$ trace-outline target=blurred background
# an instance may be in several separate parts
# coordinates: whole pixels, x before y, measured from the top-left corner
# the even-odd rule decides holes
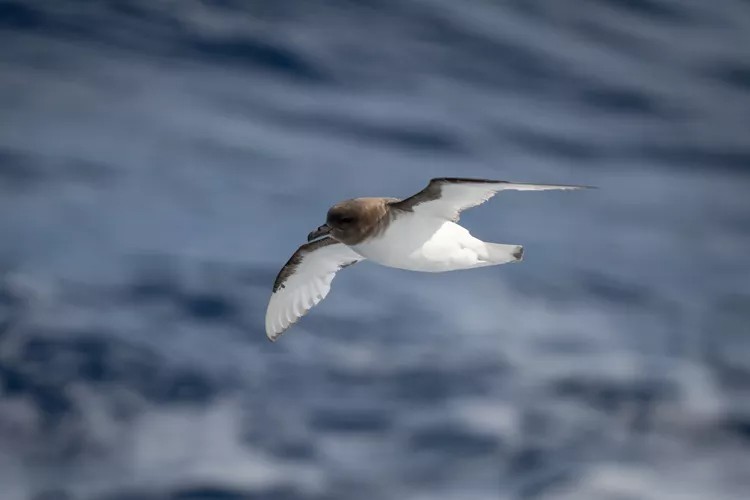
[[[750,482],[750,3],[740,0],[506,0],[96,0],[1,0],[0,5],[0,480],[2,500],[58,500],[701,499],[745,499]],[[436,275],[401,271],[364,263],[340,273],[328,298],[274,345],[265,339],[263,317],[275,274],[333,202],[355,196],[409,196],[437,175],[598,185],[597,192],[505,193],[461,218],[478,238],[526,246],[523,264]]]

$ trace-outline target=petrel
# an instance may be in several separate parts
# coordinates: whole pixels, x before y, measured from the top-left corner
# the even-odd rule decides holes
[[[531,191],[584,189],[591,186],[516,183],[494,180],[446,177],[432,179],[424,189],[405,199],[372,197],[349,199],[333,205],[327,212],[326,222],[307,235],[308,242],[299,247],[277,275],[267,309],[265,322],[267,337],[273,342],[327,295],[336,272],[366,259],[388,267],[425,272],[440,272],[489,266],[522,261],[523,246],[485,242],[471,235],[468,230],[457,223],[463,210],[480,205],[499,192],[505,190]]]

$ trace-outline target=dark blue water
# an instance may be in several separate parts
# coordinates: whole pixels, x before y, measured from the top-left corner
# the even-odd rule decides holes
[[[392,499],[740,499],[750,488],[750,6],[742,0],[458,1],[446,0],[290,1],[0,0],[0,482],[3,500]],[[526,246],[523,264],[436,275],[393,270],[365,263],[341,272],[328,299],[274,345],[265,340],[263,317],[274,275],[334,201],[355,196],[407,196],[438,175],[598,185],[593,193],[504,193],[461,219],[478,237]]]

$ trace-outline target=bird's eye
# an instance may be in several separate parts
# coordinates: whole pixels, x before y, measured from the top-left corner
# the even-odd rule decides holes
[[[343,217],[339,220],[343,223],[351,223],[353,220],[353,218],[351,217]]]

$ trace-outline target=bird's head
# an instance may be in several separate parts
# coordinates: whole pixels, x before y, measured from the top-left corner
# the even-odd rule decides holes
[[[373,227],[377,225],[383,214],[383,204],[377,199],[360,198],[341,202],[335,205],[328,210],[325,224],[321,225],[308,235],[308,241],[327,235],[346,244],[356,244],[369,235]]]

